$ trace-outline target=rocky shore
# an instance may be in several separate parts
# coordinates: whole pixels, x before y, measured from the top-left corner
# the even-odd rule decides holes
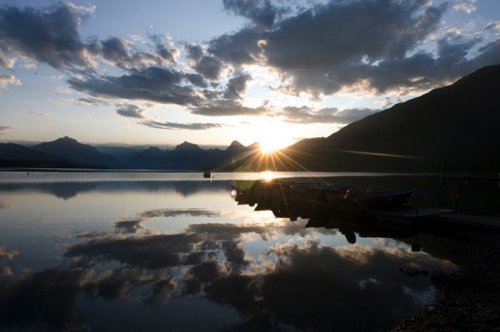
[[[500,331],[500,234],[475,234],[472,240],[476,249],[458,271],[448,274],[431,276],[431,280],[438,291],[438,297],[435,303],[418,316],[401,323],[392,331]]]

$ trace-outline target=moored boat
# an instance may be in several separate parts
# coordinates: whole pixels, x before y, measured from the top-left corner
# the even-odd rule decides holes
[[[357,191],[353,188],[347,191],[344,197],[345,200],[349,200],[358,204],[368,209],[382,209],[399,207],[405,204],[415,192],[415,188],[411,188],[379,191],[372,190],[362,191]]]

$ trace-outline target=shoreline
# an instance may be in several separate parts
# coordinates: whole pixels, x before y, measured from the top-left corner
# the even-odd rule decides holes
[[[412,318],[402,321],[392,329],[393,332],[434,331],[500,331],[500,322],[498,318],[500,314],[500,246],[498,239],[499,233],[475,233],[472,238],[476,250],[457,271],[446,274],[432,276],[430,280],[438,292],[436,300],[433,304],[425,308],[423,312]]]

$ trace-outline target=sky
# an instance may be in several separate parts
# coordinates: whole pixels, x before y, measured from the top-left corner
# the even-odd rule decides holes
[[[235,139],[246,145],[256,142],[280,148],[304,138],[329,136],[347,124],[454,81],[484,66],[500,63],[500,0],[302,0],[185,0],[181,1],[153,0],[86,0],[82,1],[16,0],[0,0],[0,141],[32,142],[53,140],[67,135],[89,144],[174,145],[187,141],[202,145],[227,145]]]

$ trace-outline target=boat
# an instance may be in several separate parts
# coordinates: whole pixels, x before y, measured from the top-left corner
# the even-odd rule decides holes
[[[353,188],[347,191],[344,197],[345,200],[349,200],[358,204],[363,207],[371,210],[378,209],[382,209],[399,207],[405,204],[415,192],[415,188],[398,189],[394,190],[376,191],[375,190],[357,191]]]

